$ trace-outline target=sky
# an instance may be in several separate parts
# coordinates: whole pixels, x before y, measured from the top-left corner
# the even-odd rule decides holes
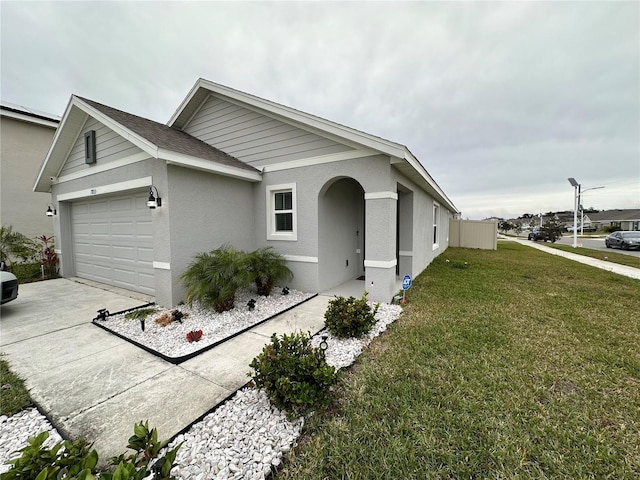
[[[165,124],[200,77],[405,145],[417,157],[465,218],[511,217],[573,209],[574,191],[567,179],[573,177],[582,185],[584,208],[640,208],[640,2],[591,1],[551,2],[270,2],[14,2],[0,1],[0,90],[1,100],[62,116],[72,93]]]

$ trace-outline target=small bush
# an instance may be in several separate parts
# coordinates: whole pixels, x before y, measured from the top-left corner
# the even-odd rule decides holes
[[[112,458],[112,465],[116,469],[112,472],[97,470],[98,454],[83,438],[72,442],[66,441],[60,442],[49,448],[43,445],[49,435],[46,431],[28,440],[28,445],[21,450],[21,456],[7,462],[12,468],[1,475],[2,480],[24,479],[33,480],[65,479],[74,480],[92,480],[98,477],[102,480],[141,480],[145,478],[151,480],[172,480],[171,473],[177,452],[181,445],[159,456],[161,450],[167,445],[168,441],[158,442],[156,428],[149,430],[147,422],[134,425],[134,435],[129,438],[128,445],[135,453]],[[149,464],[157,458],[154,464]]]
[[[220,313],[232,309],[234,305],[236,291],[240,288],[246,287],[254,280],[247,268],[246,254],[230,246],[226,245],[207,253],[203,253],[196,255],[194,260],[180,278],[186,289],[186,301],[190,303],[195,300],[205,307],[211,307]]]
[[[42,278],[41,266],[40,263],[14,263],[8,268],[17,278],[20,284],[41,280]]]
[[[328,307],[324,315],[327,328],[334,335],[338,337],[353,337],[357,338],[369,332],[376,322],[375,317],[379,304],[372,310],[367,301],[367,292],[359,300],[352,296],[348,298],[340,296],[329,302]]]
[[[258,388],[263,388],[275,406],[286,411],[290,414],[301,414],[328,405],[330,397],[328,388],[336,383],[337,379],[334,367],[327,365],[322,350],[312,346],[310,335],[302,333],[294,333],[290,335],[283,335],[280,339],[275,333],[271,338],[271,343],[265,346],[262,352],[251,362],[250,367],[256,371],[252,378]]]
[[[277,282],[290,280],[293,276],[291,270],[287,267],[285,258],[271,247],[267,247],[256,250],[247,255],[248,268],[252,276],[259,295],[268,296],[276,283]]]
[[[50,448],[43,445],[49,436],[49,433],[45,431],[34,437],[28,439],[27,446],[20,450],[21,456],[6,462],[12,466],[10,470],[2,474],[2,480],[22,479],[39,480],[62,478],[91,478],[96,472],[95,468],[98,460],[98,456],[95,450],[90,450],[90,446],[83,438],[72,442],[67,441],[58,443]]]

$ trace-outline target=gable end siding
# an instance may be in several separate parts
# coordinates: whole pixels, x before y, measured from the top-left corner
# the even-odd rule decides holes
[[[255,167],[352,150],[349,146],[338,143],[331,140],[223,100],[210,96],[185,127],[185,132]]]
[[[95,129],[96,161],[95,165],[104,164],[110,162],[142,152],[142,150],[107,127],[93,118],[89,117],[81,130],[80,134],[70,151],[69,156],[60,174],[61,176],[81,171],[93,167],[85,162],[84,133]]]

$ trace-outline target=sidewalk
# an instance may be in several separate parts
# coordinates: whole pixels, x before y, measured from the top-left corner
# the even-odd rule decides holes
[[[533,242],[528,240],[522,240],[511,237],[505,237],[501,236],[499,239],[511,241],[527,246],[555,255],[559,256],[585,264],[621,275],[640,280],[640,269],[601,260],[574,253],[564,251],[546,246],[537,242]]]
[[[106,307],[111,310],[132,307],[140,302],[117,293],[101,290],[64,279],[21,285],[19,300],[2,307],[2,334],[0,352],[5,353],[13,371],[24,379],[32,397],[61,433],[72,438],[83,437],[91,441],[104,460],[123,452],[135,422],[148,419],[150,426],[157,427],[160,438],[170,438],[205,415],[247,383],[250,362],[270,340],[270,335],[301,331],[316,333],[324,327],[324,315],[330,296],[320,295],[198,356],[179,365],[173,365],[91,324],[91,319],[97,309]]]

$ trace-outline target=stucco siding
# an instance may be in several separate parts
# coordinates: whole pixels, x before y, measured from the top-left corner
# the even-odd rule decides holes
[[[358,238],[361,254],[356,254],[357,244],[349,241],[347,246],[339,244],[342,240],[331,233],[345,225],[344,215],[353,222],[360,213],[355,211],[356,196],[355,192],[356,184],[352,182],[343,184],[338,190],[338,197],[354,202],[347,212],[339,212],[340,218],[329,226],[320,221],[322,211],[327,220],[331,220],[331,212],[344,206],[332,201],[321,208],[319,204],[324,201],[324,195],[334,183],[346,179],[352,179],[360,185],[360,202],[363,202],[362,191],[371,193],[382,192],[392,193],[395,189],[395,183],[391,184],[389,158],[381,155],[264,173],[262,182],[255,185],[256,242],[258,246],[270,245],[284,255],[324,261],[326,256],[339,252],[333,260],[335,272],[320,271],[320,263],[290,261],[289,266],[296,276],[290,286],[308,291],[322,291],[337,285],[330,282],[338,282],[350,275],[355,276],[359,275],[363,255],[373,260],[390,260],[395,243],[387,236],[396,237],[388,223],[395,220],[395,211],[388,206],[394,202],[389,199],[380,201],[386,209],[386,215],[377,217],[372,211],[375,220],[365,235],[371,234],[369,247],[371,251],[365,252],[362,236]],[[297,196],[297,241],[268,240],[266,223],[267,209],[265,192],[268,185],[296,183]],[[379,222],[383,223],[381,235],[376,238],[373,233]],[[354,225],[346,234],[353,240],[357,229]],[[321,246],[318,241],[327,241]],[[326,277],[334,280],[325,281]],[[300,277],[296,271],[305,276]],[[307,289],[315,286],[314,290]],[[391,300],[385,297],[384,301]]]
[[[33,193],[33,184],[53,139],[56,129],[7,117],[3,115],[1,118],[0,133],[1,158],[0,215],[3,225],[11,225],[14,231],[20,232],[30,238],[44,234],[50,237],[53,233],[53,219],[44,215],[48,205],[51,200],[50,193]]]
[[[401,243],[399,250],[403,252],[411,251],[410,263],[411,267],[411,272],[400,271],[400,274],[409,273],[414,277],[420,274],[431,262],[437,256],[448,248],[449,240],[449,220],[451,214],[444,205],[435,201],[432,196],[420,188],[413,182],[395,170],[395,180],[402,185],[404,189],[412,191],[412,238],[410,251],[407,247],[407,243]],[[437,247],[434,249],[433,236],[433,210],[434,202],[439,204],[438,235]],[[406,256],[400,266],[407,271],[408,259]]]
[[[220,99],[210,96],[184,128],[185,132],[255,167],[352,150],[352,148],[278,120]]]
[[[253,205],[254,187],[252,183],[197,171],[177,166],[169,166],[167,171],[169,188],[166,200],[171,213],[170,230],[170,261],[172,283],[175,287],[171,297],[174,304],[184,299],[184,289],[179,280],[180,275],[185,271],[195,254],[210,251],[226,244],[245,251],[253,251],[256,247]]]
[[[87,120],[81,130],[79,135],[70,151],[69,156],[61,172],[61,176],[85,170],[89,170],[93,165],[98,165],[103,164],[127,157],[141,152],[142,150],[95,119],[90,117]],[[96,163],[92,165],[85,163],[84,133],[91,130],[95,130],[96,134]]]

